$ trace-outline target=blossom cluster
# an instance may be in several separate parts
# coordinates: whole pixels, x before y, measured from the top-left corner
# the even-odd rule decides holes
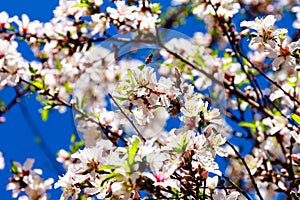
[[[103,1],[89,1],[85,4],[80,1],[71,1],[61,0],[54,12],[54,17],[50,22],[42,23],[36,20],[32,22],[26,14],[21,15],[21,20],[18,16],[11,17],[4,11],[0,13],[0,61],[1,75],[0,84],[2,88],[6,86],[14,86],[23,80],[29,81],[35,86],[40,89],[48,90],[51,95],[56,95],[67,100],[76,85],[76,80],[80,79],[86,82],[86,78],[80,75],[85,74],[92,73],[94,67],[102,63],[94,62],[107,54],[96,55],[99,47],[91,48],[91,41],[97,40],[96,35],[104,37],[104,33],[111,25],[115,25],[120,31],[125,32],[133,29],[148,30],[153,29],[158,21],[159,11],[159,5],[146,2],[140,2],[135,5],[128,5],[123,1],[116,1],[113,3],[116,7],[110,6],[104,7],[106,12],[101,13]],[[29,62],[22,58],[20,53],[16,52],[18,44],[13,40],[20,39],[27,41],[35,55],[41,62]],[[115,81],[112,76],[108,77],[108,70],[100,80],[104,79],[111,82]],[[54,103],[54,107],[60,103]],[[92,69],[86,69],[87,67]]]
[[[24,200],[35,199],[39,199],[44,200],[48,199],[46,192],[47,190],[51,190],[54,179],[50,178],[46,179],[48,180],[44,180],[39,176],[43,174],[41,169],[31,169],[34,163],[34,159],[28,158],[23,165],[23,167],[20,163],[16,162],[12,162],[12,166],[11,171],[14,175],[13,177],[9,179],[9,183],[6,187],[7,190],[12,190],[12,197],[15,198],[19,195],[21,191],[24,191],[26,195],[23,195],[18,198]]]
[[[261,19],[257,18],[253,21],[245,21],[241,22],[241,27],[245,27],[256,30],[256,33],[251,33],[251,38],[250,47],[261,52],[265,52],[269,58],[274,58],[272,64],[273,70],[277,70],[281,67],[286,68],[297,68],[297,62],[296,64],[297,56],[297,51],[299,47],[299,41],[291,42],[287,36],[287,29],[277,29],[274,25],[276,21],[274,15],[269,15]]]
[[[137,135],[129,136],[120,131],[121,124],[126,125],[125,117],[117,113],[102,111],[97,111],[100,123],[110,125],[110,130],[126,138],[128,144],[124,147],[120,146],[116,147],[102,136],[103,132],[97,128],[97,124],[81,121],[78,125],[85,129],[78,129],[83,131],[86,147],[70,156],[62,156],[60,160],[66,163],[67,173],[56,183],[55,187],[62,187],[64,191],[61,198],[66,199],[70,196],[75,199],[82,195],[86,197],[97,196],[97,198],[114,197],[128,198],[139,197],[140,191],[145,190],[158,198],[162,195],[166,198],[175,197],[172,190],[180,191],[183,183],[178,182],[178,177],[187,175],[186,167],[191,166],[193,171],[202,177],[200,182],[204,180],[213,181],[211,188],[206,193],[212,195],[217,195],[211,191],[216,189],[215,179],[208,179],[208,173],[222,175],[215,160],[216,155],[228,156],[223,146],[226,140],[219,131],[223,127],[218,109],[209,109],[208,103],[203,101],[200,94],[194,94],[193,87],[186,83],[181,83],[181,80],[173,80],[162,77],[158,80],[152,67],[141,65],[132,69],[128,69],[127,73],[120,77],[120,82],[113,95],[126,114],[133,117],[133,123],[138,123],[142,139]],[[183,127],[166,132],[156,129],[161,127],[165,122],[168,116],[168,112],[174,116],[182,115],[181,119],[185,125]],[[142,184],[146,180],[151,181],[153,186],[157,187],[156,192],[151,191],[149,187]],[[119,120],[119,124],[112,124]],[[146,141],[142,142],[144,137]]]

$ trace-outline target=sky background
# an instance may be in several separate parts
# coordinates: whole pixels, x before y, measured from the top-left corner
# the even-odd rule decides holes
[[[5,115],[6,119],[5,123],[0,124],[0,135],[1,133],[0,149],[3,153],[5,157],[6,165],[4,170],[0,170],[0,199],[11,199],[11,191],[6,191],[7,179],[12,176],[8,171],[11,166],[10,160],[18,161],[22,163],[28,158],[35,158],[36,160],[33,168],[39,168],[43,169],[43,178],[47,178],[51,177],[57,180],[57,175],[64,172],[63,168],[58,164],[55,169],[49,159],[44,152],[36,141],[36,133],[41,134],[43,141],[49,146],[52,157],[60,148],[68,149],[70,142],[70,138],[71,134],[76,132],[74,125],[73,116],[70,110],[63,114],[61,114],[56,111],[50,112],[48,121],[43,122],[38,111],[41,106],[39,102],[35,100],[34,94],[31,98],[25,97],[21,99],[21,103],[16,105]],[[22,13],[26,13],[29,17],[31,21],[36,20],[47,22],[53,17],[53,10],[58,5],[58,1],[52,0],[10,0],[8,1],[0,0],[0,12],[5,11],[11,16],[17,15],[20,17]],[[177,30],[191,37],[193,32],[201,30],[203,28],[195,26],[195,19],[190,19],[184,28],[178,28]],[[14,98],[14,93],[13,88],[6,88],[0,92],[0,98],[7,102]],[[34,58],[28,47],[25,43],[20,43],[19,50],[27,60],[33,60]],[[50,199],[59,199],[60,193],[60,188],[55,191],[51,191]],[[242,152],[245,152],[251,147],[251,142],[242,141],[246,150]],[[288,24],[280,23],[279,26],[283,27]],[[290,15],[285,22],[291,21]],[[188,29],[185,27],[193,27],[193,29]],[[166,7],[165,2],[162,6]]]

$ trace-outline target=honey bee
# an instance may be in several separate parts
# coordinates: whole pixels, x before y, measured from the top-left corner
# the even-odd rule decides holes
[[[152,61],[153,54],[151,52],[145,60],[145,63],[148,64]]]

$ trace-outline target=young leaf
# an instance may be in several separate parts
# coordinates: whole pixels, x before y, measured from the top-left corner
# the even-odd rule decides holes
[[[246,127],[250,128],[252,132],[256,133],[256,126],[255,121],[251,122],[241,122],[237,124],[239,125],[237,126]]]
[[[128,162],[129,166],[132,166],[134,164],[134,160],[136,153],[138,150],[138,146],[140,142],[139,140],[135,140],[132,145],[130,149],[128,149]]]
[[[80,4],[76,4],[71,7],[73,8],[80,7],[84,7],[89,8],[92,6],[86,3],[78,3]]]
[[[115,165],[104,165],[100,167],[96,170],[99,172],[101,172],[107,170],[114,170],[120,167],[121,166]]]
[[[41,112],[41,117],[43,121],[47,121],[48,120],[48,116],[49,110],[47,109],[41,109],[40,114]]]
[[[71,135],[70,142],[73,143],[74,143],[76,139],[76,135],[74,133]]]
[[[298,122],[296,123],[300,125],[300,116],[297,115],[293,113],[290,115],[292,119],[296,122]]]
[[[138,66],[138,68],[141,72],[145,66],[146,65],[141,64],[143,65]]]

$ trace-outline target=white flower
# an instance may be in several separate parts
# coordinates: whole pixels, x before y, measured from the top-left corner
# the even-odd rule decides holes
[[[218,181],[218,176],[213,176],[215,177],[207,177],[206,182],[208,188],[212,190],[213,190],[217,187]]]
[[[263,158],[260,152],[260,155],[256,155],[255,157],[252,155],[246,155],[245,157],[245,161],[247,164],[249,168],[252,175],[254,175],[258,168],[262,164],[263,160]]]
[[[276,45],[275,39],[280,35],[285,33],[288,31],[285,29],[275,29],[274,25],[276,21],[274,15],[269,15],[264,18],[258,19],[260,18],[257,18],[253,21],[242,21],[240,25],[241,27],[245,27],[256,30],[258,32],[253,34],[250,44],[250,47],[255,48],[259,45],[263,45],[268,44],[273,49]]]
[[[280,42],[278,42],[275,48],[270,47],[266,46],[267,48],[266,47],[267,56],[271,58],[275,58],[272,63],[273,70],[277,70],[281,67],[280,66],[284,68],[287,67],[291,67],[295,68],[296,66],[296,59],[294,55],[294,51],[298,50],[300,46],[300,42],[299,41],[290,43],[288,43],[288,39],[286,38],[282,39],[279,39]]]
[[[240,7],[239,3],[234,1],[235,0],[214,0],[210,2],[214,5],[218,5],[216,12],[215,11],[211,4],[206,3],[202,3],[196,7],[195,8],[193,11],[193,14],[197,15],[200,19],[204,19],[204,20],[210,15],[216,15],[219,17],[224,17],[227,21],[230,17],[231,18],[238,12]]]
[[[19,198],[27,199],[25,198],[32,199],[37,199],[46,200],[47,196],[46,191],[50,189],[52,189],[52,183],[55,181],[51,178],[50,178],[44,181],[40,176],[42,174],[42,170],[36,169],[32,170],[33,162],[34,164],[34,159],[26,159],[26,160],[23,166],[19,163],[17,162],[13,162],[12,165],[12,172],[14,173],[14,177],[10,179],[9,178],[10,182],[6,187],[7,190],[12,190],[12,197],[15,198],[19,195],[20,191],[25,191],[25,192],[28,197],[23,196]]]
[[[67,200],[69,196],[72,196],[73,199],[78,199],[78,194],[80,193],[81,189],[77,187],[76,188],[75,183],[79,183],[80,181],[78,178],[78,176],[75,176],[75,172],[72,171],[72,167],[69,167],[68,171],[67,172],[63,177],[59,176],[59,180],[54,184],[54,188],[56,189],[60,187],[64,188],[63,189],[63,193],[61,195],[60,199],[63,200]]]
[[[70,153],[63,149],[60,149],[57,154],[57,159],[56,157],[57,162],[63,163],[65,169],[67,169],[70,164],[71,164],[70,157]]]
[[[296,13],[296,19],[293,23],[293,27],[297,29],[300,29],[300,6],[293,6],[291,10],[291,11]]]
[[[141,20],[139,25],[139,29],[142,30],[149,30],[153,29],[152,30],[156,27],[156,23],[158,20],[158,15],[154,14],[153,14],[149,12],[144,13],[140,12],[139,15],[136,16],[136,18]]]
[[[21,54],[17,52],[17,48],[18,46],[17,42],[13,41],[9,41],[0,39],[0,88],[7,85],[13,86],[17,84],[19,80],[20,76],[21,78],[25,72],[24,68],[28,65],[23,59],[21,56]]]
[[[101,37],[103,35],[104,31],[110,27],[109,23],[109,19],[107,19],[105,15],[102,13],[98,13],[100,14],[95,14],[91,16],[92,22],[91,27],[91,31],[92,29],[91,35],[94,35],[98,33]]]
[[[18,18],[14,17],[15,18],[9,18],[9,14],[8,16],[7,12],[3,11],[1,12],[0,13],[0,29],[3,28],[1,29],[6,28],[6,29],[10,28],[10,23]]]
[[[300,134],[295,131],[291,131],[290,133],[293,138],[295,139],[296,143],[300,144]]]
[[[266,132],[268,132],[272,135],[273,135],[284,128],[285,127],[287,123],[287,119],[285,117],[281,116],[274,116],[274,118],[273,119],[269,118],[269,117],[262,120],[263,124],[269,127],[268,131]]]
[[[3,155],[2,151],[1,153],[0,151],[0,170],[3,170],[5,166],[5,161]]]
[[[241,194],[239,192],[235,191],[232,192],[228,195],[226,194],[224,190],[218,190],[217,193],[212,195],[213,200],[214,199],[223,200],[235,200],[239,198],[237,197]]]
[[[119,1],[115,1],[115,6],[116,4],[117,9],[109,7],[106,10],[109,15],[112,19],[116,19],[121,22],[125,21],[126,20],[134,20],[134,15],[132,14],[136,11],[137,7],[135,6],[127,6],[125,2],[126,1],[121,1],[117,0]]]
[[[224,17],[225,19],[232,18],[233,18],[234,14],[238,13],[238,12],[240,8],[240,4],[234,0],[217,0],[213,3],[216,4],[220,4],[220,5],[217,10],[217,15],[220,17]]]
[[[97,6],[99,7],[100,6],[103,4],[103,0],[89,0],[89,3],[93,3]]]
[[[151,110],[151,115],[152,117],[150,121],[149,119],[149,123],[144,126],[139,126],[138,128],[145,139],[148,139],[146,140],[153,138],[153,137],[158,138],[160,137],[160,134],[164,127],[168,118],[169,118],[169,114],[167,112],[165,108],[156,108],[158,109]],[[145,120],[140,119],[140,123]],[[135,117],[137,117],[136,114]],[[147,118],[149,116],[148,114]]]
[[[182,4],[187,3],[190,1],[188,0],[172,0],[171,4],[175,6],[178,5]]]
[[[29,18],[26,14],[22,14],[21,18],[23,19],[21,20],[15,20],[15,22],[19,27],[19,29],[20,33],[24,34],[28,34],[27,33],[35,35],[36,34],[40,34],[38,33],[42,31],[40,31],[43,27],[42,23],[36,20],[32,22],[31,23]]]
[[[220,124],[220,112],[216,109],[209,110],[208,107],[208,102],[203,102],[199,95],[194,95],[191,97],[186,99],[184,104],[180,111],[181,111],[183,115],[180,119],[180,120],[184,122],[189,129],[190,129],[198,128],[200,121],[200,125],[203,126],[210,122],[216,123]]]
[[[77,21],[79,18],[87,13],[87,8],[83,6],[73,6],[82,2],[78,1],[80,0],[60,0],[59,2],[59,6],[57,6],[53,12],[55,17],[59,18],[66,17],[70,15],[74,16]],[[98,3],[101,3],[101,1],[99,2],[98,0]]]

